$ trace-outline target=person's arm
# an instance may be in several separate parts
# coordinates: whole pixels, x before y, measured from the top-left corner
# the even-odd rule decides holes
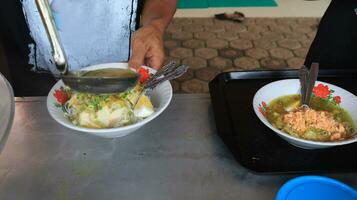
[[[176,10],[176,0],[146,0],[144,6],[142,17],[143,26],[151,24],[156,26],[162,33],[162,35],[164,31],[170,22]]]
[[[154,68],[158,69],[162,66],[164,59],[163,35],[166,28],[170,22],[176,10],[176,0],[145,0],[142,15],[142,27],[135,32],[132,39],[132,55],[129,61],[129,67],[137,68],[143,65],[147,65]]]

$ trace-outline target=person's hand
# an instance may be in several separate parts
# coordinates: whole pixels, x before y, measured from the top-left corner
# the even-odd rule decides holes
[[[132,46],[132,55],[129,61],[129,67],[137,69],[144,65],[157,69],[161,67],[164,61],[165,53],[164,55],[163,38],[163,31],[159,28],[153,24],[147,24],[139,29],[133,34],[131,48]]]

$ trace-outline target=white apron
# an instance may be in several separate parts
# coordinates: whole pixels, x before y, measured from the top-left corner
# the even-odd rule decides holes
[[[130,45],[131,33],[135,30],[136,22],[138,0],[49,0],[55,19],[61,41],[67,55],[70,70],[77,70],[86,66],[102,63],[128,61],[130,54]],[[52,57],[50,45],[43,25],[34,0],[22,0],[23,9],[28,26],[30,30],[30,34],[35,43],[29,45],[30,50],[29,59],[29,63],[34,65],[33,70],[38,72],[45,71],[51,71],[54,75],[58,74]]]

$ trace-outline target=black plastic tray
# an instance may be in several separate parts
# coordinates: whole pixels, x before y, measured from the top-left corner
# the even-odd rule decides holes
[[[297,70],[289,70],[287,71],[259,71],[237,72],[231,72],[219,74],[215,79],[210,82],[209,86],[217,130],[219,135],[241,165],[257,173],[295,173],[318,172],[350,172],[357,171],[357,144],[353,144],[326,149],[314,150],[307,150],[295,147],[279,137],[259,120],[253,110],[252,102],[254,95],[259,88],[270,82],[283,79],[297,78]],[[346,89],[357,95],[357,70],[321,70],[319,74],[318,80],[328,82]]]

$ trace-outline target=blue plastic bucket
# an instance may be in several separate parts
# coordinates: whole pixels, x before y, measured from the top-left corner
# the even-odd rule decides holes
[[[276,200],[357,200],[357,191],[345,184],[336,180],[330,178],[319,176],[301,176],[303,177],[298,177],[291,180],[284,184],[280,189],[276,197]]]

